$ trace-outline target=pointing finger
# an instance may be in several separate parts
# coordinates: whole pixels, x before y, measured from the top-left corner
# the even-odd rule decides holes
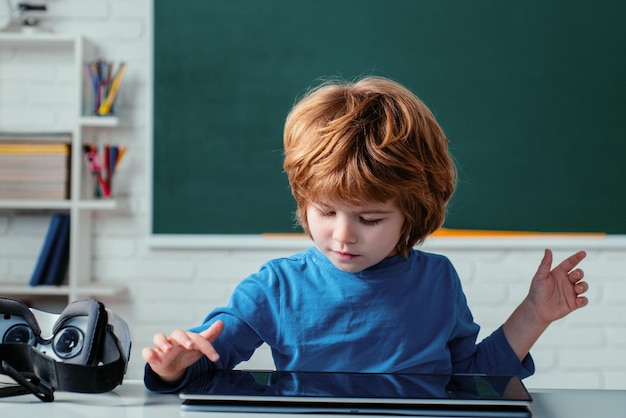
[[[586,256],[586,252],[580,251],[570,256],[561,262],[555,269],[565,270],[565,272],[569,272],[577,266]]]

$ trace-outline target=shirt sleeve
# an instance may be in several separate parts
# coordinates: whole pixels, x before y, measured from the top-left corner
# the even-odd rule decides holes
[[[523,379],[534,374],[535,370],[534,362],[530,353],[520,362],[516,354],[510,345],[504,333],[502,325],[499,328],[481,342],[477,347],[477,364],[486,371],[481,373],[487,373],[505,375],[516,375]]]
[[[230,314],[223,313],[221,308],[211,313],[203,324],[189,330],[198,333],[207,328],[218,319],[224,321],[225,325],[224,331],[212,345],[220,355],[220,359],[215,363],[211,362],[206,356],[202,356],[197,362],[189,366],[182,381],[175,384],[164,382],[146,363],[144,374],[144,384],[149,390],[160,393],[174,393],[180,391],[198,378],[207,374],[212,370],[221,369],[232,369],[242,361],[249,359],[256,348],[260,343],[259,337],[243,322],[238,318]]]
[[[269,335],[275,334],[275,303],[268,295],[266,289],[272,289],[271,283],[266,283],[271,277],[271,272],[264,268],[258,273],[248,278],[240,283],[234,291],[228,304],[224,307],[217,308],[207,315],[202,324],[188,330],[198,333],[206,329],[219,320],[224,321],[224,331],[212,344],[221,357],[215,364],[203,356],[188,368],[183,380],[177,384],[172,385],[162,381],[156,373],[146,364],[144,374],[144,384],[150,390],[161,393],[172,393],[177,392],[190,384],[196,379],[215,369],[230,370],[241,362],[249,359],[257,348],[267,339]]]
[[[478,334],[480,327],[475,323],[459,280],[457,285],[456,312],[456,323],[454,329],[453,336],[449,342],[448,346],[451,356],[453,373],[474,373],[498,375],[515,375],[523,379],[535,373],[534,361],[529,353],[521,362],[507,340],[501,326],[481,342],[476,344]]]
[[[515,375],[523,379],[534,374],[535,368],[533,358],[529,353],[521,362],[507,340],[502,325],[480,343],[476,344],[479,327],[472,320],[471,324],[465,320],[459,328],[466,330],[448,343],[451,355],[453,373],[473,373],[499,375]]]

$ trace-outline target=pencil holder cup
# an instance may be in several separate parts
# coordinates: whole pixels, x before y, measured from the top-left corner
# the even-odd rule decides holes
[[[88,170],[91,175],[91,179],[88,193],[94,198],[110,198],[112,194],[114,179],[117,169],[125,154],[127,147],[118,145],[106,144],[104,146],[98,147],[92,144],[85,144],[83,147],[83,154],[85,163]]]
[[[102,60],[93,61],[85,63],[85,73],[92,88],[84,90],[90,93],[88,99],[86,96],[87,108],[87,113],[103,116],[114,114],[114,105],[119,92],[121,83],[126,67],[125,63],[121,62],[115,71],[114,64],[110,62]]]

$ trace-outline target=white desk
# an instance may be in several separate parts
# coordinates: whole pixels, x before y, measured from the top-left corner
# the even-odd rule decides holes
[[[161,395],[149,393],[140,381],[126,381],[123,385],[108,393],[102,394],[81,394],[62,392],[55,392],[55,400],[51,403],[42,402],[32,395],[26,395],[10,398],[0,398],[0,417],[30,418],[35,417],[58,418],[97,418],[101,417],[112,418],[166,418],[183,416],[192,417],[221,418],[231,416],[235,418],[262,418],[277,417],[273,414],[237,414],[181,412],[180,407],[181,402],[177,395]],[[531,392],[534,400],[532,406],[533,418],[626,418],[626,391],[580,390],[536,390]],[[302,418],[310,415],[295,415],[295,417]],[[288,418],[294,415],[281,415],[280,417]],[[346,418],[348,415],[339,415],[338,418]],[[330,414],[323,418],[334,418]]]

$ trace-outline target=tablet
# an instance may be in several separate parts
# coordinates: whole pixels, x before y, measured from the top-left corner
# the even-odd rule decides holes
[[[308,372],[234,370],[230,371],[216,371],[198,379],[180,393],[180,397],[183,401],[181,407],[185,411],[282,413],[325,413],[406,415],[450,417],[530,417],[531,397],[520,379],[514,376],[462,375],[433,375],[411,374]]]

